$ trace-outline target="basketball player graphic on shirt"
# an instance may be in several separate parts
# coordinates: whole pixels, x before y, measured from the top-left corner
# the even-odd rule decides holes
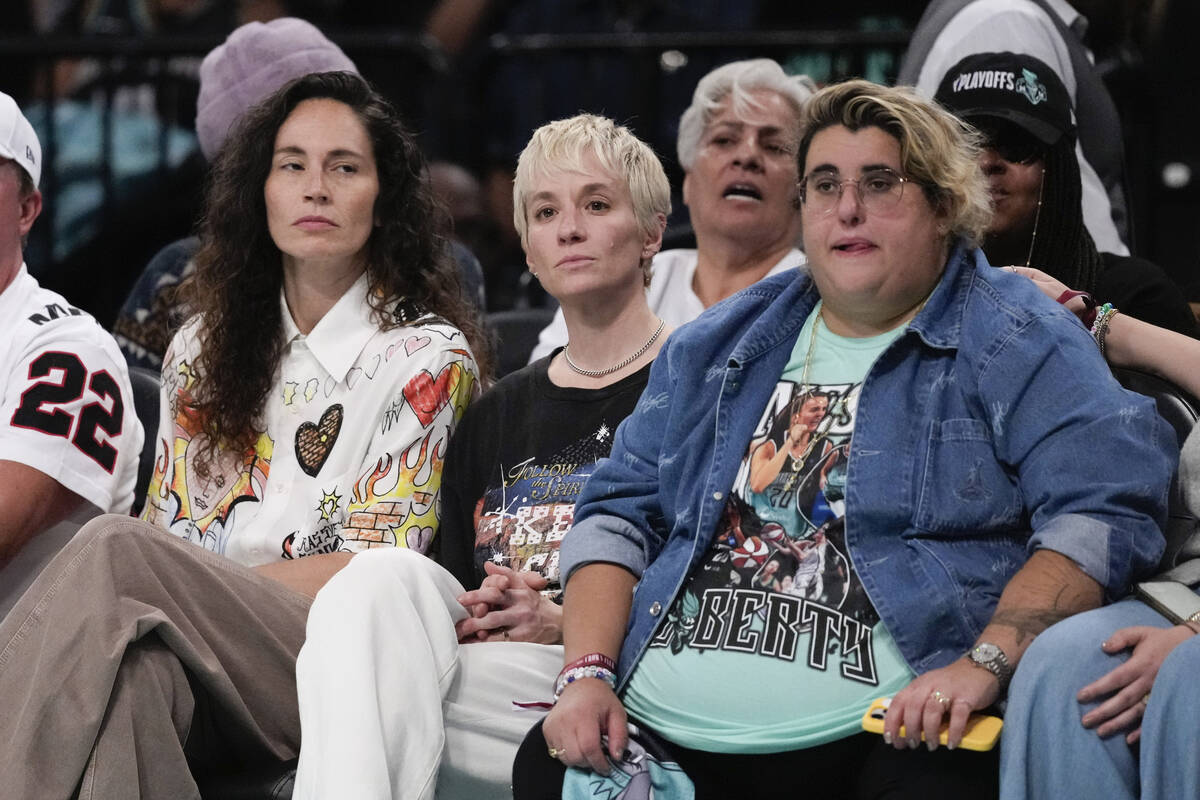
[[[749,490],[754,494],[774,508],[787,508],[799,488],[797,478],[809,466],[825,457],[832,446],[822,430],[822,423],[829,415],[829,395],[810,390],[796,397],[791,404],[791,409],[785,418],[786,426],[782,441],[771,435],[751,444],[750,453]]]
[[[740,468],[713,543],[698,572],[678,598],[653,644],[678,650],[690,644],[698,622],[704,630],[705,618],[719,603],[706,592],[758,591],[793,598],[790,602],[814,603],[870,626],[878,619],[860,586],[847,554],[844,535],[845,479],[853,417],[861,384],[802,386],[786,380],[779,383],[760,420]],[[763,602],[754,615],[767,625],[770,604]]]

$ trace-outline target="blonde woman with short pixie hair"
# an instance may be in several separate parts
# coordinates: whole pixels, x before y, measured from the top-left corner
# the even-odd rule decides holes
[[[599,116],[582,115],[538,128],[520,158],[514,187],[515,217],[530,268],[563,309],[570,338],[569,345],[502,379],[471,407],[450,443],[439,502],[443,514],[433,561],[413,554],[359,556],[317,597],[309,617],[307,642],[298,661],[297,677],[304,739],[296,785],[297,798],[414,798],[449,797],[510,797],[511,763],[521,739],[542,713],[513,707],[513,702],[550,701],[562,662],[561,609],[558,600],[558,544],[572,523],[574,501],[599,460],[607,456],[616,428],[638,403],[653,360],[670,331],[647,305],[643,271],[659,248],[670,204],[667,178],[655,154],[627,129]],[[347,662],[357,664],[353,677],[344,673]]]
[[[589,154],[609,175],[624,174],[632,200],[634,214],[643,232],[649,236],[657,236],[663,225],[665,209],[670,210],[670,186],[660,161],[648,145],[635,137],[628,129],[600,116],[584,114],[550,123],[538,129],[519,157],[513,187],[514,223],[523,247],[527,246],[529,223],[526,206],[538,178],[563,171],[583,172]],[[649,286],[651,254],[641,260],[646,282]]]

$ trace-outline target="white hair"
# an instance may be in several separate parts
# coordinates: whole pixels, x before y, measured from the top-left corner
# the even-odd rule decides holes
[[[692,102],[681,116],[677,141],[677,159],[685,171],[691,170],[705,129],[727,98],[731,99],[733,111],[739,116],[749,116],[753,111],[762,111],[762,104],[751,96],[754,91],[772,91],[786,100],[793,108],[797,121],[796,135],[799,136],[799,120],[807,102],[817,90],[816,84],[806,75],[789,76],[778,63],[771,59],[761,58],[733,62],[714,69],[700,80],[694,92]]]

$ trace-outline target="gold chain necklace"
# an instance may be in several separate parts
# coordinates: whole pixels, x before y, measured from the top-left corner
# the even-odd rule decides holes
[[[810,334],[810,339],[806,355],[802,373],[801,386],[803,391],[808,385],[808,376],[816,345],[818,327],[823,321],[823,302],[816,311],[816,314]]]
[[[811,331],[801,379],[801,397],[810,392],[812,387],[808,384],[809,373],[815,350],[818,328],[823,322],[823,311],[824,307],[822,303],[820,308],[816,310],[816,314]],[[810,438],[798,460],[790,452],[788,457],[798,464],[797,469],[793,470],[784,488],[785,495],[791,491],[805,462],[818,442],[825,438],[825,432],[819,431],[820,423],[818,423],[818,430],[811,432]],[[832,425],[832,417],[829,415],[830,424],[826,429]],[[790,430],[790,411],[788,425]],[[828,413],[834,411],[830,408]]]
[[[1039,186],[1039,192],[1034,223],[1029,249],[1024,267],[1030,267],[1039,225],[1042,206],[1044,187],[1045,168],[1043,165]]]

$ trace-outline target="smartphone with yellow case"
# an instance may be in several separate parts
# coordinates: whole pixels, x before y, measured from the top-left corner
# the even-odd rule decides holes
[[[1003,720],[995,716],[975,712],[969,716],[962,740],[959,746],[966,749],[978,751],[987,751],[992,749],[998,740],[1003,724]],[[865,731],[878,734],[883,734],[886,712],[892,698],[885,697],[875,699],[862,718],[862,726]],[[949,723],[947,718],[940,728],[939,741],[942,746],[947,744]],[[900,736],[905,737],[905,728],[901,725]],[[921,737],[924,742],[924,732]]]

